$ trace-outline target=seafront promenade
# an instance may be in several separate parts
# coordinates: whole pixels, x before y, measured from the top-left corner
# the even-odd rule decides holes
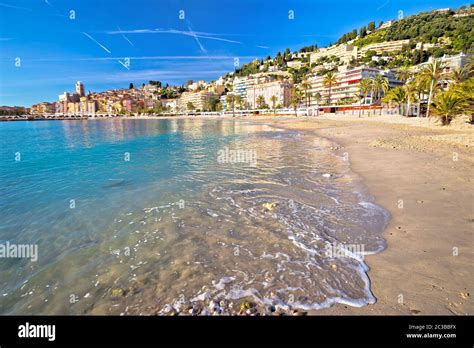
[[[315,107],[292,109],[281,109],[275,110],[267,109],[231,110],[224,112],[178,112],[133,114],[131,115],[112,113],[80,114],[43,114],[5,115],[0,115],[0,121],[25,121],[48,120],[81,120],[92,119],[115,118],[137,118],[144,119],[148,118],[185,117],[210,117],[255,116],[276,116],[283,117],[306,116],[339,115],[372,116],[385,115],[399,115],[398,108],[380,107],[381,106],[352,107],[336,106],[326,107],[322,106],[319,108]]]

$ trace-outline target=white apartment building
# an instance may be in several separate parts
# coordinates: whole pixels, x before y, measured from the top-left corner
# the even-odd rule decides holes
[[[445,67],[444,72],[445,74],[449,73],[454,70],[457,70],[463,67],[467,64],[468,55],[462,52],[458,54],[450,56],[445,54],[442,58],[433,58],[433,56],[430,56],[427,62],[419,64],[415,67],[415,71],[418,71],[425,66],[431,63],[435,59],[442,63]]]
[[[285,80],[280,81],[276,80],[256,84],[247,89],[246,99],[248,104],[250,108],[255,109],[257,108],[257,99],[259,96],[263,96],[266,104],[270,107],[272,107],[273,103],[271,100],[272,96],[277,96],[276,105],[280,105],[282,107],[288,107],[290,104],[291,92],[292,84]]]
[[[247,89],[248,89],[256,84],[256,80],[255,78],[243,77],[235,77],[233,81],[233,93],[234,93],[240,96],[244,99],[246,98],[247,94]]]
[[[381,74],[388,78],[389,84],[393,87],[403,84],[395,78],[395,74],[389,70],[382,70],[374,68],[362,67],[358,67],[353,69],[343,69],[336,74],[337,82],[330,87],[324,85],[324,76],[314,76],[308,79],[312,87],[309,92],[313,94],[320,93],[321,97],[321,101],[318,103],[329,103],[331,106],[346,99],[349,100],[358,96],[360,96],[360,83],[362,79],[375,77],[376,75]],[[311,98],[311,106],[317,106],[317,101],[313,98]],[[370,92],[368,98],[370,101]],[[366,100],[361,103],[365,104]],[[332,93],[328,93],[330,89]]]

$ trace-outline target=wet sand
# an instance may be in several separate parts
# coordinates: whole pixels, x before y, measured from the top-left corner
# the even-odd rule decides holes
[[[387,249],[381,253],[366,257],[372,291],[377,300],[375,304],[359,308],[338,304],[330,308],[312,312],[316,315],[382,315],[429,315],[462,315],[474,313],[472,294],[474,287],[473,266],[473,247],[474,195],[472,178],[474,157],[472,153],[474,136],[474,127],[461,122],[451,127],[435,127],[427,120],[384,117],[358,118],[349,116],[334,115],[317,118],[301,118],[297,120],[278,120],[279,125],[311,132],[340,144],[334,151],[348,155],[353,170],[361,176],[377,203],[391,212],[392,218],[384,234],[387,241]]]

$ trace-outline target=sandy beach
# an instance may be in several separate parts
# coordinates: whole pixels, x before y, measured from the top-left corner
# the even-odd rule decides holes
[[[384,233],[387,244],[387,249],[377,255],[366,256],[372,292],[378,301],[374,304],[359,308],[338,304],[327,309],[312,311],[312,315],[465,315],[474,313],[472,294],[474,287],[473,269],[474,265],[473,238],[474,205],[473,170],[474,127],[468,124],[465,119],[457,119],[448,127],[439,126],[434,119],[412,118],[390,115],[367,116],[330,114],[318,117],[242,117],[282,128],[295,129],[327,139],[335,143],[331,149],[339,155],[348,157],[352,170],[362,177],[376,203],[382,206],[390,212],[391,220]]]
[[[339,155],[348,154],[352,169],[362,177],[376,202],[390,211],[392,218],[384,233],[388,246],[382,253],[366,257],[372,291],[377,300],[376,304],[358,308],[338,304],[328,309],[317,311],[310,314],[363,315],[378,314],[403,315],[462,315],[474,313],[472,291],[474,286],[473,269],[473,207],[474,201],[472,176],[474,159],[472,153],[474,138],[474,129],[460,120],[449,127],[439,127],[425,119],[410,119],[394,116],[359,117],[346,115],[330,115],[317,118],[294,120],[280,120],[278,125],[298,129],[328,138],[338,144],[334,149]]]
[[[311,311],[310,315],[465,315],[474,313],[473,295],[473,241],[472,232],[474,196],[472,181],[474,136],[474,127],[459,119],[450,127],[441,127],[426,119],[407,118],[393,115],[364,117],[337,114],[314,117],[275,117],[269,116],[219,117],[219,120],[239,120],[257,135],[261,130],[276,132],[275,128],[298,130],[302,142],[251,139],[246,145],[259,153],[261,166],[255,173],[264,176],[266,182],[271,182],[271,174],[265,171],[265,159],[284,154],[279,163],[285,168],[297,168],[295,172],[287,172],[284,177],[295,178],[316,168],[324,168],[323,173],[340,173],[342,158],[349,159],[343,166],[345,171],[352,171],[358,175],[374,201],[390,213],[391,219],[383,234],[388,246],[380,253],[365,257],[371,291],[377,302],[359,308],[339,303],[329,308]],[[164,303],[173,303],[182,290],[180,279],[187,282],[194,279],[198,285],[195,289],[202,289],[201,277],[191,278],[192,272],[206,274],[205,282],[216,285],[216,289],[221,290],[234,278],[216,278],[214,274],[227,275],[226,271],[202,270],[199,262],[191,271],[189,265],[196,255],[204,262],[221,257],[219,264],[232,261],[235,250],[221,247],[235,242],[233,234],[201,240],[202,211],[184,210],[183,221],[195,223],[196,239],[184,239],[179,248],[168,248],[176,243],[177,225],[167,210],[155,214],[152,208],[143,209],[144,199],[147,207],[161,206],[155,197],[167,196],[167,202],[178,202],[182,196],[171,196],[181,188],[165,186],[168,191],[139,196],[131,189],[134,199],[123,199],[128,183],[121,179],[100,174],[106,179],[96,189],[108,193],[114,202],[123,202],[124,213],[118,217],[112,208],[110,220],[101,218],[105,225],[110,221],[122,228],[126,236],[137,236],[113,247],[119,251],[122,245],[138,245],[143,249],[139,254],[143,259],[130,258],[116,266],[112,258],[110,266],[100,275],[93,266],[90,270],[91,282],[81,282],[81,288],[75,288],[76,281],[66,284],[84,295],[83,307],[74,306],[74,313],[111,314],[166,313]],[[296,215],[294,210],[282,236],[275,237],[269,247],[265,245],[269,235],[260,236],[261,231],[278,231],[278,224],[267,219],[271,224],[252,231],[253,221],[238,223],[248,226],[239,233],[247,233],[236,242],[251,241],[242,248],[257,248],[248,255],[258,254],[265,247],[275,254],[293,246],[286,233],[301,221],[311,227],[318,223],[313,213]],[[136,148],[126,142],[135,137],[137,128],[123,124],[127,120],[67,122],[80,135],[84,130],[98,138],[113,128],[115,136],[127,144],[124,150],[150,149],[160,148],[161,144],[142,144]],[[215,231],[224,230],[213,211],[220,211],[222,205],[220,197],[231,197],[242,201],[242,195],[234,190],[214,193],[211,200],[201,201],[209,209],[204,224]],[[336,279],[336,285],[355,284],[337,265],[328,272],[312,274],[305,278],[298,275],[288,280],[294,287],[302,286],[301,279],[312,279],[317,284],[324,284],[327,279]],[[48,289],[47,284],[85,257],[78,255],[58,263],[46,276],[30,282],[32,289]],[[61,300],[51,306],[52,300],[66,295],[45,292],[43,296],[49,301],[46,306],[42,296],[31,298],[40,310],[61,314],[70,310]],[[257,277],[264,268],[267,272],[279,273],[280,262],[270,258],[256,263],[238,258],[246,272],[253,271]],[[209,176],[222,173],[226,179],[240,173],[232,166],[213,167],[204,175],[200,174],[204,167],[199,163],[198,172],[190,172],[189,177],[193,184],[201,176],[202,182],[209,182]],[[358,198],[346,204],[343,200],[336,206],[321,200],[330,211],[328,216],[336,218],[342,206],[346,215],[343,222],[350,221],[350,210],[360,202]],[[198,117],[186,117],[194,122],[179,121],[172,127],[195,131],[204,125]],[[280,196],[271,185],[263,198],[282,202],[292,196]],[[156,122],[148,122],[140,134],[155,134]],[[147,168],[149,156],[134,156],[138,167]],[[303,197],[310,205],[326,196],[312,193]],[[56,122],[40,124],[62,131],[65,124]],[[110,251],[100,253],[94,247],[85,249],[88,254],[109,256]],[[180,149],[191,150],[188,144],[172,149],[171,153],[179,157],[187,154],[175,154]],[[349,181],[342,181],[339,191],[350,192]],[[145,224],[143,238],[132,225]],[[353,225],[343,233],[353,232],[356,238],[361,231]],[[320,303],[331,297],[333,287],[321,296]],[[310,143],[318,143],[324,150],[316,154]],[[154,302],[167,293],[170,299],[158,304]],[[218,245],[219,251],[208,256],[203,251],[213,249]],[[70,137],[72,128],[67,128],[68,142],[82,137]],[[129,268],[139,265],[140,272],[130,274]],[[104,238],[102,250],[110,249],[109,241]],[[157,161],[153,173],[159,171],[163,163]],[[240,296],[235,308],[241,308],[244,298]],[[169,167],[178,160],[169,154]],[[229,265],[233,277],[237,275],[234,265]],[[280,204],[279,213],[284,217],[284,204]],[[94,294],[105,300],[99,303],[94,300]],[[383,224],[376,229],[379,240]],[[299,166],[307,160],[313,160],[305,167]],[[274,161],[267,161],[267,167],[273,168]],[[97,163],[89,168],[96,170],[101,166]],[[300,290],[308,295],[313,288]],[[325,166],[320,165],[325,158],[330,159]],[[246,295],[245,300],[253,302],[253,297]],[[175,286],[172,292],[164,283]],[[220,126],[219,131],[234,130]],[[142,136],[142,142],[154,138]],[[370,247],[370,238],[362,243]],[[370,218],[364,217],[361,222],[370,222]],[[92,237],[85,236],[85,241],[90,243]],[[50,174],[44,179],[53,182]],[[191,292],[190,298],[196,298],[196,293]],[[170,250],[180,250],[172,256]],[[167,263],[172,258],[180,262]],[[116,201],[114,193],[122,198]],[[90,271],[85,263],[84,272]],[[237,209],[232,204],[229,211]],[[166,253],[166,258],[156,257]],[[228,144],[223,142],[216,149]],[[156,225],[160,230],[148,227]],[[236,202],[242,206],[247,202]],[[103,170],[108,172],[109,164]],[[203,308],[199,302],[196,308]]]

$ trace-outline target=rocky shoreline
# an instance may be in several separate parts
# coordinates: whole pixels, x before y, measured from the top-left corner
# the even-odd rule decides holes
[[[284,305],[267,305],[263,306],[254,302],[248,301],[236,302],[223,299],[219,300],[214,300],[195,302],[197,303],[185,302],[176,306],[166,305],[156,313],[156,315],[173,316],[250,316],[303,316],[308,315],[306,311],[291,308],[290,306]]]

